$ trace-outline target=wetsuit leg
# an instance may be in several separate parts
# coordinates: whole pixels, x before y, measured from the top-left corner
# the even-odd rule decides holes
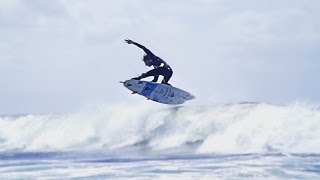
[[[154,80],[152,81],[156,82],[158,79],[159,75],[162,75],[161,70],[158,70],[161,68],[157,68],[153,69],[147,72],[142,74],[141,77],[142,78],[151,77],[149,76],[154,76]]]
[[[165,76],[164,77],[164,78],[162,82],[162,83],[167,84],[173,73],[171,69],[163,67],[159,67],[161,68],[156,68],[149,71],[141,75],[141,78],[145,78],[147,77],[154,76],[153,82],[156,82],[158,79],[159,75]]]
[[[173,71],[172,70],[168,68],[164,68],[163,73],[164,79],[163,77],[162,83],[165,84],[170,84],[168,83],[171,77],[172,77]]]

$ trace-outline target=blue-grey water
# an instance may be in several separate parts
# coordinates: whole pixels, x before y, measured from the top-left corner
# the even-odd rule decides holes
[[[198,156],[189,155],[181,156],[149,157],[123,157],[111,156],[99,154],[98,158],[96,153],[92,155],[88,154],[69,153],[65,154],[53,153],[28,153],[24,154],[2,154],[0,166],[0,179],[171,179],[249,179],[320,179],[320,156],[312,154],[256,154],[222,155]]]
[[[99,109],[93,112],[66,114],[61,114],[6,116],[0,116],[0,179],[320,179],[320,113],[319,108],[298,104],[283,106],[245,103],[207,107],[166,107],[158,106],[154,107],[121,105]]]

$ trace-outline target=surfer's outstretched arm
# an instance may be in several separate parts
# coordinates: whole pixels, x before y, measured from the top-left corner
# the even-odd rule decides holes
[[[129,39],[127,39],[124,41],[128,44],[133,44],[142,49],[143,49],[146,54],[151,57],[155,56],[151,51],[142,45],[133,41]]]

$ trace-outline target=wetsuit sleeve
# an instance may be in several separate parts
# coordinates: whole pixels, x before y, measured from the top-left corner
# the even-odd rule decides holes
[[[142,45],[138,43],[134,42],[133,43],[133,44],[140,48],[144,50],[146,54],[150,57],[154,57],[155,55],[148,49]]]

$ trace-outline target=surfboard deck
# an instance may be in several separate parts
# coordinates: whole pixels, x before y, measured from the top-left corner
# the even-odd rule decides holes
[[[188,92],[175,87],[169,85],[152,82],[131,79],[124,82],[122,84],[134,94],[138,94],[145,97],[150,100],[152,100],[159,103],[176,105],[185,103],[187,101],[191,100],[195,98],[195,96],[194,96]]]

